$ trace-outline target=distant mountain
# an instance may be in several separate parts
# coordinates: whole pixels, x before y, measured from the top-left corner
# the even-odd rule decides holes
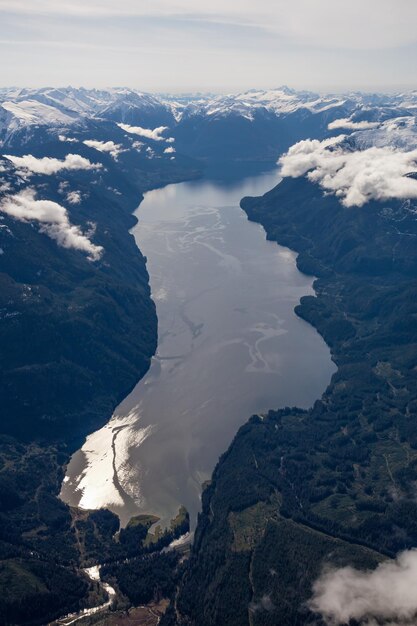
[[[75,128],[84,128],[92,123],[94,119],[103,120],[153,128],[157,126],[171,126],[175,121],[170,107],[151,96],[124,89],[103,91],[67,88],[66,89],[14,90],[5,90],[0,95],[0,138],[5,146],[13,142],[17,145],[38,128],[48,128],[52,135],[57,128],[61,133],[66,129]],[[17,140],[12,139],[18,134]]]
[[[115,121],[129,124],[134,126],[138,125],[142,126],[151,127],[159,126],[163,125],[171,127],[175,124],[175,118],[171,106],[155,97],[151,95],[125,90],[117,91],[117,97],[111,102],[99,108],[96,112],[96,116]]]
[[[178,152],[207,161],[226,160],[272,162],[295,142],[306,137],[322,139],[336,132],[352,132],[356,123],[380,123],[390,119],[414,117],[417,106],[417,92],[390,95],[353,93],[337,95],[321,95],[311,92],[297,91],[284,87],[266,91],[256,90],[223,96],[215,96],[199,94],[175,97],[158,96],[124,88],[101,90],[66,87],[61,89],[52,88],[34,89],[0,89],[0,139],[4,145],[23,143],[41,127],[50,129],[52,135],[54,129],[84,128],[94,120],[118,123],[148,129],[166,126],[170,136],[175,139]],[[347,127],[336,123],[348,121]],[[328,127],[335,123],[335,129]]]
[[[328,125],[339,120],[380,121],[401,116],[414,116],[417,105],[417,98],[415,93],[392,96],[353,93],[337,96],[322,96],[308,92],[297,92],[285,87],[267,91],[253,91],[201,101],[190,102],[183,108],[174,132],[179,148],[191,155],[206,159],[256,160],[270,161],[297,141],[306,137],[321,139],[333,134]]]

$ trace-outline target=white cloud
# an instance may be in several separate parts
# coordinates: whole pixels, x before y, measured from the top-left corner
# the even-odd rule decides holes
[[[63,194],[65,191],[65,190],[69,188],[69,182],[67,181],[61,181],[58,186],[58,189],[59,193]]]
[[[81,193],[78,191],[70,191],[66,196],[66,198],[67,202],[74,205],[75,204],[80,204],[81,202]]]
[[[298,177],[302,176],[311,169],[318,166],[324,156],[329,155],[327,148],[335,146],[340,143],[345,139],[346,135],[340,135],[337,137],[333,137],[322,141],[318,140],[303,140],[295,144],[280,158],[278,162],[281,166],[283,176]]]
[[[137,126],[131,126],[127,124],[119,123],[118,126],[124,131],[129,133],[134,134],[148,138],[157,141],[161,141],[165,139],[160,135],[169,128],[165,126],[161,126],[154,129],[148,129]]]
[[[167,144],[168,143],[173,143],[175,142],[175,138],[173,137],[169,137],[165,140]]]
[[[313,596],[308,605],[313,611],[322,615],[326,624],[334,626],[355,620],[368,625],[400,626],[414,626],[417,622],[417,595],[416,591],[417,571],[417,550],[413,549],[399,554],[396,559],[383,562],[374,571],[360,571],[350,567],[325,570],[313,586]]]
[[[342,118],[332,122],[328,124],[328,130],[344,129],[359,130],[372,129],[376,128],[380,126],[380,122],[361,121],[355,122],[348,118]]]
[[[66,155],[65,159],[61,160],[49,157],[37,158],[29,154],[21,157],[10,155],[3,155],[8,159],[18,168],[26,172],[37,174],[52,175],[61,171],[72,170],[92,170],[101,168],[103,166],[98,163],[91,163],[88,159],[76,154],[70,154]]]
[[[93,261],[99,260],[103,252],[103,248],[92,243],[86,234],[83,234],[79,226],[75,226],[70,224],[68,213],[66,209],[58,203],[47,200],[37,200],[34,189],[27,189],[13,196],[6,196],[2,201],[0,205],[0,210],[12,217],[20,221],[27,222],[38,222],[40,232],[44,233],[53,239],[57,241],[58,245],[65,248],[78,250],[87,254],[88,258]]]
[[[68,137],[64,135],[60,134],[58,137],[59,141],[64,142],[75,143],[79,141],[77,139]]]
[[[291,147],[287,153],[279,159],[282,177],[299,177],[307,174],[308,179],[320,185],[325,191],[333,193],[340,198],[343,205],[348,207],[361,206],[371,200],[377,200],[417,198],[417,180],[406,175],[417,170],[417,150],[404,151],[391,147],[371,147],[364,150],[354,150],[342,145],[345,135],[323,140],[304,140]]]
[[[14,13],[46,15],[49,19],[52,15],[77,16],[85,19],[104,18],[110,19],[115,16],[152,17],[171,19],[180,18],[197,21],[208,21],[232,25],[249,26],[269,31],[296,43],[310,44],[314,46],[361,49],[389,48],[407,45],[416,42],[417,4],[411,0],[396,0],[394,6],[392,0],[351,0],[347,3],[334,2],[334,0],[322,0],[315,2],[308,0],[292,0],[291,4],[284,0],[241,0],[237,2],[213,0],[209,3],[197,3],[193,0],[155,0],[151,3],[128,0],[117,3],[112,0],[70,0],[63,2],[52,0],[0,0],[0,9]]]
[[[117,144],[112,141],[105,141],[107,142],[96,140],[84,140],[83,143],[87,146],[95,149],[101,152],[108,153],[116,160],[120,153],[124,151],[121,144]]]
[[[176,152],[175,148],[171,146],[169,147],[167,147],[164,151],[165,154],[171,154]]]

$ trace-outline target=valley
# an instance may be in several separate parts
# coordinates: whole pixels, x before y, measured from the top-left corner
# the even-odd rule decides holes
[[[102,580],[116,590],[111,613],[95,616],[105,624],[149,605],[140,619],[160,620],[161,626],[198,625],[323,624],[309,600],[323,565],[369,568],[417,545],[414,484],[417,478],[415,277],[416,273],[416,93],[321,95],[284,88],[222,96],[161,97],[126,89],[102,90],[44,88],[0,90],[0,320],[1,358],[0,519],[0,623],[38,626],[107,603],[106,592],[82,570],[102,564]],[[187,563],[181,551],[166,549],[191,529],[196,532]]]

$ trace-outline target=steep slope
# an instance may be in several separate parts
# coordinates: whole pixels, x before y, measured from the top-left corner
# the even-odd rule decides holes
[[[69,612],[104,601],[98,587],[81,570],[89,557],[93,562],[115,553],[113,559],[139,553],[147,528],[141,524],[127,533],[119,546],[112,540],[119,521],[111,513],[81,519],[58,499],[65,463],[90,431],[106,423],[115,407],[145,373],[156,346],[157,328],[154,304],[151,300],[145,261],[128,230],[136,223],[132,214],[146,189],[200,174],[196,164],[189,159],[164,152],[168,144],[143,137],[140,143],[114,123],[85,117],[82,124],[68,126],[67,118],[22,125],[25,141],[16,132],[3,149],[4,155],[0,160],[0,338],[0,394],[3,402],[0,432],[0,579],[6,592],[0,599],[0,623],[43,624]]]

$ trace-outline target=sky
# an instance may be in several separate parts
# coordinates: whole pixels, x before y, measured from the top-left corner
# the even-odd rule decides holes
[[[126,86],[146,91],[179,93],[195,91],[230,92],[256,88],[272,88],[285,84],[297,89],[311,89],[319,91],[367,90],[403,90],[417,87],[417,0],[202,0],[0,0],[0,86],[78,86],[93,87]]]

